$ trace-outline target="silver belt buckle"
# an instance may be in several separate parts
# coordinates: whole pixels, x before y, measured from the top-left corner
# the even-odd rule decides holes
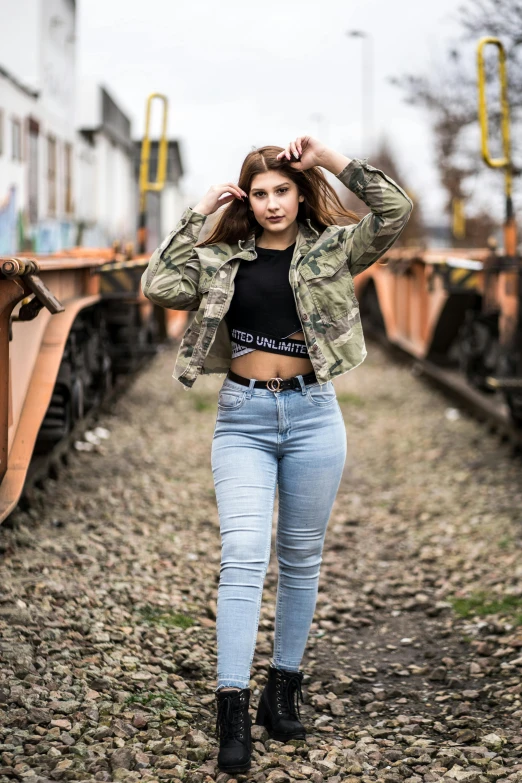
[[[273,392],[277,392],[280,391],[281,385],[284,379],[277,377],[274,378],[272,378],[267,381],[267,388]]]

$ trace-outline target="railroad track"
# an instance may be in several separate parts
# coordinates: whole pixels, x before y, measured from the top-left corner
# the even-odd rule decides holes
[[[497,434],[503,442],[508,442],[512,448],[513,456],[522,456],[522,429],[516,427],[511,418],[508,406],[499,393],[488,395],[470,386],[458,371],[440,366],[428,360],[415,357],[399,346],[389,342],[384,334],[367,326],[365,326],[365,336],[379,344],[393,359],[409,366],[412,373],[418,377],[423,377],[427,379],[464,410],[486,426],[489,432]]]
[[[522,456],[522,429],[517,428],[511,420],[508,407],[499,394],[487,395],[469,386],[458,371],[441,367],[430,361],[414,357],[401,347],[391,343],[378,331],[365,326],[365,335],[369,343],[373,341],[382,347],[391,358],[409,367],[411,372],[417,377],[423,377],[439,389],[458,406],[486,426],[489,431],[511,446],[513,456]],[[38,504],[38,489],[42,488],[48,478],[57,480],[75,442],[82,439],[85,432],[94,426],[102,413],[108,412],[129,387],[138,372],[142,371],[150,361],[150,357],[146,357],[132,374],[119,376],[111,389],[98,406],[90,410],[83,419],[77,422],[71,432],[46,454],[33,457],[19,503],[21,507],[34,506]],[[165,350],[166,346],[160,345],[157,350]]]

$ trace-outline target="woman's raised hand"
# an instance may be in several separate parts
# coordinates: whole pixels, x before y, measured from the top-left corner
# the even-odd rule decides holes
[[[205,195],[192,210],[198,213],[208,215],[215,212],[219,207],[232,201],[234,198],[243,199],[247,198],[247,194],[234,183],[230,182],[222,184],[212,185]]]
[[[277,159],[281,159],[284,155],[296,170],[305,170],[317,165],[322,165],[322,161],[327,151],[327,147],[322,143],[310,135],[296,137],[295,141],[289,143],[285,150],[277,155]],[[300,156],[299,160],[296,159]]]

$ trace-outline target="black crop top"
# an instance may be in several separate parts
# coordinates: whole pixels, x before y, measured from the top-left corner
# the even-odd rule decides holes
[[[245,260],[241,261],[234,280],[235,290],[229,309],[225,317],[232,344],[232,358],[257,350],[287,355],[307,357],[308,353],[305,341],[284,339],[295,333],[302,331],[302,325],[298,315],[293,291],[289,279],[289,270],[296,243],[283,250],[268,249],[256,246],[257,258],[251,261]]]

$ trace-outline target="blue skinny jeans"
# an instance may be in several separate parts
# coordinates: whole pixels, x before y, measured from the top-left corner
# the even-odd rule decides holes
[[[302,389],[277,392],[254,388],[252,378],[248,388],[225,377],[218,399],[218,411],[212,444],[211,459],[221,532],[221,559],[217,606],[217,690],[224,686],[248,688],[257,635],[263,587],[270,556],[273,512],[276,492],[278,487],[278,517],[276,543],[278,574],[272,665],[287,670],[299,671],[315,610],[325,534],[332,507],[338,490],[346,457],[346,430],[333,383],[306,385],[298,375]]]

